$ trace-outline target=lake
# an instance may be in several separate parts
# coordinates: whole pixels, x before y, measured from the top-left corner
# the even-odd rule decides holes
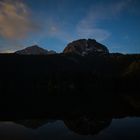
[[[3,111],[1,108],[0,115],[0,140],[53,140],[57,139],[64,140],[92,140],[90,139],[99,140],[134,140],[140,140],[140,95],[128,95],[122,94],[118,95],[106,94],[98,94],[98,95],[82,97],[83,96],[75,96],[67,97],[59,96],[53,96],[46,98],[46,101],[42,102],[32,102],[29,104],[18,103],[18,107],[9,104],[4,106]]]
[[[80,122],[80,125],[79,125],[77,121],[78,120],[73,120],[73,122],[69,122],[69,126],[67,126],[68,122],[66,123],[65,121],[61,120],[46,120],[46,124],[44,119],[42,122],[44,121],[44,124],[35,120],[27,120],[16,122],[0,122],[0,139],[3,140],[54,140],[59,139],[63,140],[67,139],[68,140],[93,140],[91,139],[98,140],[106,140],[104,139],[111,140],[139,140],[140,138],[140,118],[138,117],[125,117],[127,118],[118,119],[106,120],[106,124],[105,121],[99,122],[98,120],[95,124],[95,121],[91,120],[91,124],[89,123],[88,123],[84,126],[83,127]],[[75,121],[75,125],[77,125],[77,129],[73,124]],[[101,124],[99,123],[102,123],[102,127],[100,126]],[[83,119],[86,123],[86,118],[85,120]],[[81,126],[81,130],[80,128],[81,124]],[[81,119],[80,117],[79,120]],[[68,128],[71,127],[73,128]]]

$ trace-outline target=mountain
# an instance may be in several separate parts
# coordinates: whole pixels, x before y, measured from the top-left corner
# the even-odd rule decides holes
[[[105,55],[109,54],[109,51],[106,46],[103,45],[99,43],[94,39],[87,39],[89,40],[83,39],[79,39],[81,40],[77,40],[72,42],[67,45],[63,52],[64,53],[74,53],[85,56],[86,55]]]
[[[48,54],[52,55],[50,54],[56,54],[56,51],[52,50],[49,50],[51,51],[48,51]]]
[[[36,45],[35,45],[28,47],[22,50],[17,51],[15,52],[16,54],[27,55],[41,55],[54,54],[57,52],[53,51],[49,51],[40,47]]]
[[[75,41],[74,41],[68,44],[64,50],[63,53],[66,54],[70,53],[82,55],[82,56],[89,55],[108,55],[109,53],[109,51],[107,47],[99,43],[94,39],[87,39],[89,40],[84,39],[80,39]],[[34,45],[29,47],[28,47],[22,50],[16,51],[15,54],[26,55],[47,55],[56,54],[56,52],[52,50],[49,51],[38,46],[39,45]]]

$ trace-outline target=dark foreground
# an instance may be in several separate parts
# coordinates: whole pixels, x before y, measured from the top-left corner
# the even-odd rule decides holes
[[[1,53],[0,58],[0,70],[1,74],[0,81],[0,86],[1,96],[4,93],[9,93],[13,92],[12,95],[16,94],[20,92],[20,95],[25,94],[29,97],[33,93],[37,93],[41,94],[43,93],[49,95],[60,95],[64,94],[68,95],[68,94],[73,92],[74,95],[80,93],[81,96],[81,91],[87,95],[86,91],[87,92],[93,94],[93,92],[105,92],[103,91],[110,92],[136,92],[140,90],[140,55],[129,55],[111,54],[103,56],[82,56],[71,54],[67,54],[43,55],[38,56],[32,55],[26,55],[6,54],[2,55]]]
[[[11,113],[14,117],[14,112],[22,116],[27,116],[22,114],[25,111],[32,115],[30,116],[46,113],[46,110],[52,113],[56,113],[73,111],[77,112],[77,109],[83,111],[91,110],[94,104],[100,108],[108,108],[108,106],[116,107],[116,99],[122,99],[120,100],[123,104],[125,101],[125,96],[134,96],[139,96],[140,84],[140,55],[128,55],[112,54],[100,56],[82,56],[71,54],[39,55],[32,55],[0,54],[0,70],[1,74],[0,81],[0,109],[1,117],[6,115],[1,114],[7,114],[7,116],[11,116]],[[119,101],[117,106],[122,106]],[[111,113],[114,109],[108,111]]]
[[[66,139],[66,135],[70,139],[93,139],[93,136],[99,136],[97,139],[103,139],[107,138],[111,140],[117,139],[121,139],[124,134],[126,135],[125,139],[135,139],[128,135],[130,134],[139,136],[140,124],[139,116],[140,118],[140,96],[139,92],[140,88],[140,55],[128,55],[94,56],[88,56],[84,57],[75,55],[66,55],[62,54],[49,56],[21,56],[11,54],[13,55],[0,55],[0,70],[1,74],[0,81],[0,120],[5,122],[0,122],[0,129],[6,130],[0,133],[0,139],[12,139],[14,130],[21,129],[21,132],[17,131],[17,132],[13,139],[25,139],[18,136],[23,134],[26,130],[22,130],[21,127],[23,126],[27,128],[36,129],[35,132],[39,130],[38,135],[44,134],[35,138],[34,133],[31,137],[27,135],[26,139],[45,140],[48,136],[48,139],[57,139],[50,134],[55,133],[59,134],[58,139]],[[132,128],[134,133],[122,125],[121,121],[115,119],[123,119],[126,126],[137,124],[135,128]],[[123,129],[127,130],[123,133],[119,133],[120,137],[116,138],[115,132],[119,132]],[[109,129],[115,122],[117,129]],[[128,117],[132,119],[133,123],[127,123],[131,120],[127,120]],[[91,137],[83,137],[79,135],[91,135]],[[5,137],[6,132],[9,136],[12,135],[11,137]],[[106,133],[102,133],[105,130],[109,131]],[[49,136],[45,135],[48,131]],[[51,126],[51,122],[55,122]],[[10,130],[12,134],[8,134]],[[100,137],[100,133],[104,137]],[[67,130],[64,129],[64,125]],[[59,127],[60,129],[54,129]],[[62,131],[60,133],[61,127]],[[70,132],[75,132],[71,134]],[[133,118],[137,117],[137,119]]]

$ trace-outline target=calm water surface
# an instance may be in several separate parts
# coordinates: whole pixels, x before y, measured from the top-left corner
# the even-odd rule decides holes
[[[101,121],[96,123],[92,121],[88,124],[84,126],[80,126],[79,125],[75,120],[74,123],[76,124],[77,128],[73,126],[75,128],[69,128],[72,127],[73,123],[68,123],[61,120],[52,120],[44,122],[34,121],[30,120],[30,121],[10,122],[0,122],[0,140],[54,140],[58,139],[63,140],[94,140],[140,140],[140,118],[138,117],[125,117],[127,118],[117,119],[113,119],[110,121]],[[87,132],[90,127],[92,127],[92,134],[88,134]],[[96,134],[94,134],[94,131],[96,131]],[[100,127],[101,128],[99,130],[98,127]],[[103,127],[101,127],[102,123]],[[97,130],[97,128],[98,129],[98,133]],[[84,132],[85,129],[85,134]]]

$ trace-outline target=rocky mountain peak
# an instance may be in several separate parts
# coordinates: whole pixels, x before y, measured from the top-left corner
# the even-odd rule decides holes
[[[53,51],[49,51],[38,46],[39,45],[34,45],[29,47],[28,47],[22,50],[20,50],[15,52],[16,54],[27,55],[44,55],[57,53]]]
[[[72,42],[67,45],[63,52],[64,53],[75,53],[81,55],[90,55],[88,54],[94,55],[105,54],[109,54],[109,51],[106,46],[103,45],[99,43],[94,39],[79,39],[81,40],[77,40]]]

